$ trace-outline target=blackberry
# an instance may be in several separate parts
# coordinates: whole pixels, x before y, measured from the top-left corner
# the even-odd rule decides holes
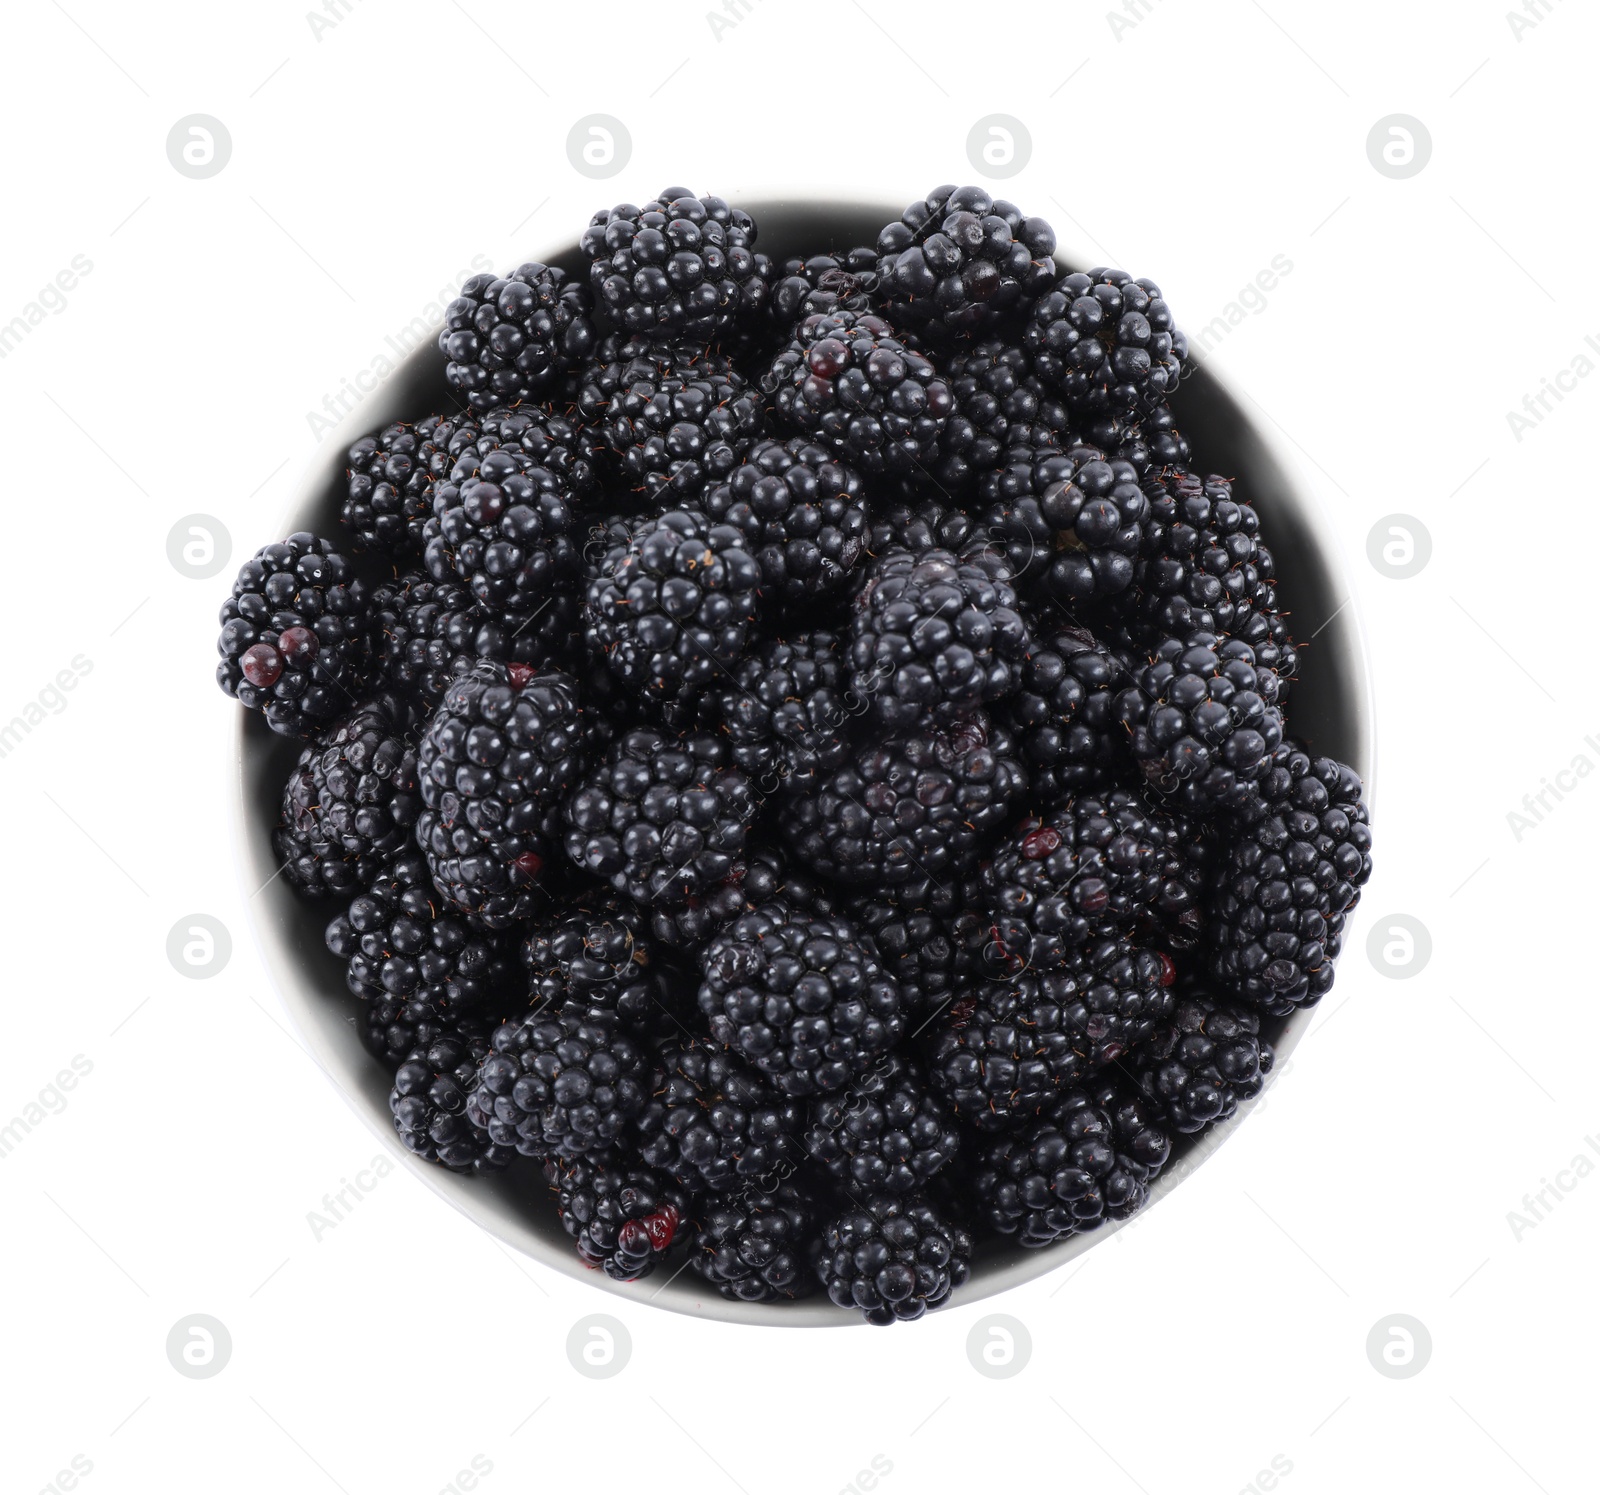
[[[712,938],[704,954],[698,1000],[713,1038],[738,1052],[786,1096],[804,1096],[838,1091],[896,1045],[903,1031],[902,1001],[898,986],[884,974],[874,954],[843,919],[797,911],[776,900],[738,918]]]
[[[837,1184],[858,1198],[862,1193],[903,1195],[918,1190],[957,1155],[961,1137],[953,1121],[934,1098],[914,1061],[891,1053],[839,1093],[813,1100],[804,1139],[807,1156],[824,1168]]]
[[[567,853],[575,865],[642,905],[677,908],[728,878],[744,846],[747,828],[755,816],[755,797],[744,775],[727,765],[725,750],[716,738],[702,734],[677,739],[654,728],[636,728],[619,738],[603,761],[578,786],[565,807]]]
[[[1259,663],[1249,644],[1201,631],[1182,639],[1163,639],[1146,665],[1133,671],[1131,685],[1116,696],[1117,716],[1129,733],[1132,752],[1150,783],[1165,793],[1175,794],[1190,809],[1236,808],[1247,801],[1250,789],[1283,739],[1278,676]]]
[[[915,1195],[869,1197],[862,1206],[849,1208],[825,1225],[814,1266],[832,1302],[841,1307],[860,1309],[869,1324],[881,1326],[918,1319],[930,1310],[940,1308],[969,1277],[972,1239],[964,1229],[943,1219],[927,1201]]]
[[[871,942],[886,973],[900,985],[909,1031],[913,1036],[985,972],[984,950],[991,940],[990,921],[979,913],[981,899],[975,878],[961,876],[942,886],[929,885],[901,891],[898,898],[882,894],[866,894],[847,903],[846,914]]]
[[[1131,758],[1127,750],[1127,733],[1115,714],[1115,696],[1129,684],[1125,661],[1083,629],[1066,628],[1051,636],[1041,637],[1023,665],[1019,690],[997,708],[997,714],[1015,735],[1018,756],[1028,772],[1034,804],[1051,807],[1078,793],[1101,793],[1114,787]]]
[[[1026,789],[1026,775],[1013,755],[1010,736],[980,713],[942,712],[920,729],[861,748],[856,758],[819,783],[813,792],[788,796],[780,808],[780,825],[798,857],[820,874],[851,886],[870,886],[900,899],[928,896],[931,886],[946,884],[976,863],[989,839],[1006,823],[1012,804]]]
[[[790,865],[772,847],[748,846],[733,862],[726,878],[679,906],[656,905],[650,909],[651,930],[659,941],[685,951],[699,951],[713,935],[740,916],[780,897],[793,907],[826,915],[836,912],[833,898],[816,879]]]
[[[878,282],[876,250],[858,246],[841,256],[825,255],[788,259],[775,268],[769,308],[772,323],[786,341],[797,323],[812,314],[828,314],[838,311],[865,313],[872,311]]]
[[[1161,404],[1130,414],[1115,414],[1106,410],[1086,418],[1080,411],[1073,425],[1085,443],[1102,449],[1109,460],[1126,461],[1134,467],[1142,482],[1164,467],[1188,467],[1193,457],[1187,439],[1177,427],[1170,405]]]
[[[856,601],[852,624],[852,686],[861,698],[872,702],[874,719],[891,730],[905,730],[939,704],[968,708],[1012,693],[1019,681],[1021,663],[1032,645],[1028,625],[1017,608],[1008,565],[995,551],[974,548],[960,556],[938,548],[917,553],[893,549],[874,561]]]
[[[1260,1017],[1253,1011],[1221,1003],[1203,987],[1191,984],[1170,1018],[1124,1068],[1129,1070],[1141,1096],[1168,1127],[1180,1134],[1195,1133],[1234,1114],[1240,1103],[1260,1095],[1273,1064],[1273,1050],[1260,1036]]]
[[[598,1160],[552,1158],[544,1163],[545,1178],[556,1195],[561,1223],[575,1243],[578,1256],[587,1265],[618,1281],[635,1281],[649,1275],[691,1227],[694,1207],[688,1195],[665,1175],[614,1155]]]
[[[626,539],[610,544],[588,588],[584,617],[587,646],[623,681],[659,705],[688,705],[739,661],[759,615],[761,571],[739,531],[692,511],[677,510],[640,522]]]
[[[993,200],[981,187],[946,187],[937,188],[923,202],[911,205],[899,222],[886,226],[878,236],[879,272],[888,315],[895,325],[943,334],[969,334],[991,325],[1023,301],[1041,294],[1058,274],[1052,259],[1056,244],[1054,232],[1042,218],[1023,216],[1011,203]]]
[[[351,550],[357,554],[373,553],[390,558],[409,558],[421,555],[423,525],[431,515],[434,484],[450,470],[448,447],[460,421],[453,416],[431,416],[414,424],[397,422],[354,443],[348,454],[346,496],[340,518],[351,539]]]
[[[1199,930],[1201,919],[1199,870],[1184,858],[1178,823],[1128,791],[1114,790],[1103,796],[1080,796],[1066,802],[1048,818],[1028,817],[994,852],[982,871],[983,891],[994,922],[995,938],[1008,963],[1034,970],[1057,970],[1070,964],[1074,953],[1095,936],[1130,931],[1138,920],[1152,920],[1163,929]]]
[[[1161,404],[1177,386],[1189,348],[1157,286],[1147,279],[1134,279],[1118,269],[1100,268],[1066,275],[1032,305],[1022,336],[1038,375],[1047,384],[1058,389],[1071,407],[1088,412],[1138,412]]]
[[[852,751],[847,727],[864,705],[848,690],[840,636],[824,630],[762,640],[731,670],[731,680],[716,694],[733,761],[767,793],[782,787],[802,793],[820,779],[840,769]]]
[[[438,346],[447,359],[445,379],[475,411],[486,412],[498,406],[533,400],[553,387],[567,368],[591,352],[596,338],[589,290],[582,282],[569,280],[563,270],[532,261],[507,276],[479,274],[469,278],[447,308]]]
[[[279,824],[273,835],[274,851],[290,884],[307,896],[353,895],[365,888],[376,874],[381,859],[407,845],[420,810],[415,749],[407,738],[409,725],[402,703],[379,699],[361,707],[303,749],[284,789]]]
[[[804,1117],[799,1103],[778,1094],[733,1055],[703,1040],[663,1047],[649,1078],[650,1097],[637,1125],[641,1156],[648,1165],[666,1170],[690,1191],[722,1194],[752,1185],[771,1189],[802,1160],[798,1139]]]
[[[939,456],[931,471],[942,486],[959,493],[972,489],[979,477],[1000,467],[1013,447],[1062,444],[1068,422],[1066,407],[1032,373],[1026,353],[1008,343],[991,338],[953,355],[945,362],[945,376],[953,395],[953,409],[939,444]]]
[[[691,499],[709,483],[726,479],[746,456],[761,431],[765,415],[759,399],[725,360],[691,348],[664,358],[631,364],[597,423],[620,476],[654,506],[667,495],[677,499]]]
[[[1079,445],[1066,452],[1051,445],[1010,449],[1005,470],[993,487],[1005,494],[991,504],[982,517],[991,542],[1002,548],[1018,584],[1065,606],[1124,592],[1132,583],[1149,502],[1130,463],[1106,460],[1098,449]]]
[[[425,572],[413,569],[377,586],[372,593],[373,633],[377,669],[382,682],[394,689],[414,696],[431,711],[456,673],[458,662],[465,668],[479,651],[479,639],[495,636],[477,602],[459,582],[434,582]]]
[[[394,1124],[403,1144],[413,1153],[461,1173],[482,1173],[503,1169],[515,1154],[514,1149],[491,1139],[469,1112],[468,1099],[479,1065],[490,1052],[488,1039],[468,1025],[457,1025],[411,1051],[397,1069],[389,1101]]]
[[[881,317],[842,310],[828,314],[814,313],[799,323],[788,346],[778,354],[760,382],[783,420],[869,474],[904,472],[924,465],[934,457],[954,402],[949,387],[926,357],[910,349]]]
[[[365,589],[348,560],[328,544],[308,532],[296,532],[280,543],[266,546],[241,567],[230,595],[221,608],[216,677],[220,688],[247,708],[262,711],[269,727],[281,735],[305,738],[354,706],[369,679],[371,616]]]
[[[1210,969],[1214,977],[1242,1000],[1268,1013],[1281,1014],[1318,1000],[1330,989],[1347,914],[1354,908],[1371,871],[1371,838],[1360,778],[1354,770],[1325,757],[1312,758],[1300,744],[1290,741],[1272,753],[1244,809],[1222,866],[1207,924]]]
[[[448,445],[449,462],[439,477],[446,477],[457,465],[469,471],[474,453],[480,462],[497,451],[509,455],[520,472],[536,467],[552,474],[571,503],[577,506],[593,501],[600,492],[603,442],[587,424],[576,423],[558,409],[520,405],[496,407],[486,412],[460,418]]]
[[[540,900],[539,886],[560,801],[579,777],[597,735],[596,717],[580,703],[576,682],[560,673],[535,674],[528,666],[481,662],[449,686],[419,746],[418,764],[423,806],[415,831],[439,889],[460,909],[477,916],[488,928],[503,928],[532,914]]]
[[[644,1053],[614,1017],[572,1002],[553,1012],[544,1009],[497,1028],[492,1037],[493,1052],[482,1061],[468,1104],[468,1116],[484,1128],[493,1141],[531,1157],[598,1157],[623,1138],[643,1109],[646,1098]]]
[[[587,1012],[613,1015],[627,1031],[638,1034],[676,1025],[676,1003],[670,978],[657,957],[642,913],[629,901],[604,891],[589,891],[535,921],[521,946],[522,963],[528,974],[530,1006],[536,1010],[557,1008],[568,1001],[581,1005]]]
[[[695,1235],[690,1261],[695,1271],[724,1297],[734,1301],[757,1302],[801,1298],[816,1287],[808,1256],[815,1218],[814,1201],[790,1183],[780,1183],[769,1189],[757,1188],[708,1202]]]
[[[716,197],[697,197],[682,187],[669,187],[641,209],[628,203],[596,212],[580,240],[590,260],[589,277],[594,294],[597,318],[608,327],[665,342],[709,344],[731,332],[737,320],[755,316],[766,304],[771,265],[753,250],[758,230],[749,215]]]
[[[864,552],[869,528],[861,477],[824,448],[802,436],[784,442],[769,440],[757,443],[727,478],[708,487],[702,501],[707,514],[716,522],[732,524],[745,534],[748,550],[762,567],[763,593],[774,606],[809,607],[845,588]]]
[[[410,1050],[444,1033],[449,1024],[479,1014],[487,1014],[510,997],[512,965],[501,937],[474,929],[449,909],[434,886],[423,856],[408,850],[387,860],[362,894],[326,926],[327,948],[346,962],[346,987],[362,1000],[361,1033],[369,1049],[392,1064],[400,1062]]]
[[[1071,1090],[1052,1106],[1048,1116],[1017,1135],[998,1139],[985,1149],[974,1171],[972,1187],[985,1226],[1001,1236],[1014,1237],[1020,1246],[1035,1249],[1131,1215],[1147,1202],[1150,1183],[1168,1160],[1171,1145],[1149,1102],[1106,1086],[1093,1092]]]
[[[895,549],[919,554],[931,549],[940,549],[960,555],[975,543],[980,544],[987,538],[976,519],[966,511],[924,494],[886,497],[881,484],[871,507],[867,551],[872,556],[880,559]]]

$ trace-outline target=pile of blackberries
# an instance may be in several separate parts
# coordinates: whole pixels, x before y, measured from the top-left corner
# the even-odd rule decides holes
[[[345,963],[366,1044],[394,1072],[393,1120],[407,1148],[462,1173],[512,1168],[555,1207],[583,1262],[623,1280],[644,1276],[675,1251],[730,1299],[788,1300],[818,1289],[881,1324],[944,1304],[986,1241],[1040,1248],[1138,1210],[1179,1141],[1230,1116],[1264,1085],[1274,1021],[1328,991],[1345,921],[1371,869],[1360,779],[1288,736],[1285,719],[1298,657],[1255,510],[1227,477],[1196,472],[1167,400],[1185,374],[1187,345],[1156,285],[1111,269],[1063,274],[1049,225],[974,187],[940,187],[865,245],[773,263],[746,212],[677,187],[597,214],[581,238],[587,276],[540,264],[468,281],[440,333],[449,408],[389,426],[352,447],[339,537],[294,534],[246,562],[222,611],[219,684],[304,748],[284,790],[276,841],[286,879],[333,909],[327,944]]]

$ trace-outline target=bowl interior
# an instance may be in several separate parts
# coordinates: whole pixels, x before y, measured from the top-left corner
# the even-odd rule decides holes
[[[456,1207],[516,1250],[613,1294],[653,1306],[727,1321],[796,1327],[861,1324],[860,1316],[815,1297],[795,1304],[755,1305],[727,1302],[687,1273],[623,1285],[582,1267],[558,1221],[538,1166],[523,1161],[499,1175],[468,1180],[417,1159],[400,1145],[388,1112],[389,1074],[359,1041],[355,999],[345,990],[342,966],[324,947],[323,932],[338,905],[301,900],[280,876],[270,837],[297,745],[269,732],[259,714],[241,711],[239,820],[261,946],[284,1000],[314,1058],[396,1158]],[[1333,550],[1312,503],[1293,482],[1273,444],[1205,367],[1194,367],[1170,401],[1201,470],[1230,474],[1259,509],[1263,534],[1277,562],[1280,601],[1293,612],[1296,637],[1308,641],[1289,708],[1294,731],[1314,748],[1355,766],[1372,790],[1370,690],[1358,620]],[[281,526],[283,534],[304,529],[331,536],[338,531],[347,449],[356,439],[391,422],[458,407],[445,382],[433,336],[414,348],[321,446]],[[901,211],[881,204],[760,200],[739,202],[761,225],[761,247],[775,259],[873,244],[879,227]],[[968,1282],[952,1301],[973,1302],[1051,1271],[1113,1233],[1112,1225],[1039,1252],[991,1243],[980,1250]],[[1152,1189],[1151,1208],[1239,1126],[1249,1108],[1180,1149]],[[1270,1033],[1281,1058],[1298,1040],[1313,1016],[1305,1010],[1273,1025]],[[536,257],[582,274],[582,255],[574,242]]]

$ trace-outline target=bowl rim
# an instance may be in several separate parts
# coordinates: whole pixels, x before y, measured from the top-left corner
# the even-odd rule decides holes
[[[620,1283],[583,1266],[564,1234],[547,1239],[506,1208],[495,1208],[484,1178],[464,1178],[418,1158],[403,1147],[384,1108],[372,1105],[372,1088],[355,1069],[350,1044],[333,1038],[339,1022],[327,1010],[329,998],[353,1010],[353,1001],[341,986],[330,994],[316,978],[283,919],[270,919],[256,900],[278,871],[271,847],[271,827],[260,823],[261,799],[251,773],[275,741],[253,713],[239,710],[235,728],[237,792],[231,796],[231,827],[253,940],[302,1047],[390,1155],[440,1197],[507,1247],[622,1300],[713,1321],[773,1327],[843,1327],[865,1323],[857,1311],[836,1307],[819,1294],[793,1303],[750,1304],[725,1300],[681,1264],[667,1280]],[[1197,359],[1185,367],[1184,383],[1199,379],[1256,446],[1252,466],[1278,490],[1271,515],[1263,514],[1264,530],[1280,522],[1297,527],[1306,541],[1302,558],[1328,591],[1345,599],[1316,632],[1349,716],[1350,741],[1371,816],[1375,797],[1375,699],[1360,600],[1321,502],[1310,488],[1304,469],[1275,431],[1254,417],[1226,384]],[[1011,1248],[1003,1259],[979,1257],[967,1282],[953,1293],[945,1307],[964,1307],[1045,1276],[1144,1217],[1230,1138],[1259,1103],[1258,1097],[1190,1143],[1153,1183],[1147,1203],[1133,1216],[1034,1252]],[[319,506],[343,473],[351,444],[402,415],[374,413],[429,364],[438,367],[435,329],[349,410],[334,430],[322,437],[281,512],[291,534]],[[886,224],[901,212],[874,194],[775,196],[743,194],[727,199],[766,226],[765,220],[801,214],[817,219],[819,237],[852,213]],[[1314,1021],[1315,1006],[1292,1013],[1274,1044],[1277,1074]],[[571,262],[577,251],[576,237],[549,245],[529,259]],[[379,1064],[356,1044],[363,1070]],[[1056,253],[1063,272],[1078,268]]]

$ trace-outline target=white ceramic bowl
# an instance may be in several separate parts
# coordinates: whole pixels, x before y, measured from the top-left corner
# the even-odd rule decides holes
[[[559,1222],[536,1164],[521,1163],[496,1178],[463,1178],[414,1157],[399,1144],[387,1106],[391,1077],[361,1044],[340,964],[324,949],[323,932],[334,906],[301,900],[280,876],[270,840],[282,789],[298,748],[268,731],[258,713],[240,712],[237,830],[247,874],[260,943],[292,1020],[323,1069],[397,1160],[485,1230],[544,1265],[634,1302],[730,1322],[797,1327],[860,1324],[861,1317],[818,1296],[793,1304],[747,1305],[708,1292],[692,1270],[623,1285],[582,1266]],[[1373,719],[1364,647],[1352,594],[1318,512],[1273,441],[1204,368],[1194,368],[1171,402],[1201,470],[1231,474],[1260,511],[1262,530],[1277,560],[1280,600],[1294,615],[1297,636],[1309,639],[1289,710],[1293,731],[1319,750],[1355,766],[1372,792]],[[443,378],[443,361],[430,338],[353,411],[336,434],[326,439],[277,529],[261,524],[260,542],[300,529],[336,536],[348,446],[398,418],[415,418],[454,406]],[[778,199],[741,202],[760,225],[760,247],[776,259],[873,243],[879,226],[899,216],[898,206]],[[992,1245],[980,1251],[969,1280],[951,1302],[971,1303],[1048,1273],[1110,1236],[1113,1226],[1035,1252]],[[1179,1150],[1153,1187],[1150,1208],[1182,1181],[1243,1122],[1249,1107]],[[1280,1062],[1309,1026],[1313,1013],[1301,1011],[1271,1031]],[[583,273],[575,240],[530,256]]]

